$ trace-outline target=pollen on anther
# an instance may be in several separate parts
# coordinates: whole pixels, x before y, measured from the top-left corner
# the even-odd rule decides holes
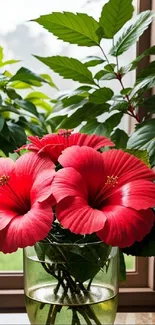
[[[118,177],[116,176],[111,175],[113,176],[107,176],[107,180],[105,184],[106,185],[112,185],[114,188],[118,183]]]
[[[0,186],[3,186],[9,181],[10,177],[11,176],[6,175],[2,175],[1,177],[0,175]]]
[[[71,133],[72,135],[73,129],[65,130],[67,129],[63,129],[59,131],[58,134],[58,135],[62,135],[61,136],[66,138],[70,137]]]

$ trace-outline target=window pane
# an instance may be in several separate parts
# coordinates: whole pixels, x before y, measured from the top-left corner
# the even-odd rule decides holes
[[[23,254],[22,249],[19,249],[17,252],[10,255],[11,254],[6,254],[0,253],[0,272],[5,271],[21,271],[23,268]]]
[[[126,270],[129,272],[137,271],[136,270],[136,258],[133,256],[128,256],[124,254],[125,262],[126,266]]]

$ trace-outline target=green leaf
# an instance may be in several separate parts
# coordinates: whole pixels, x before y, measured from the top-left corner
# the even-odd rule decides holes
[[[116,113],[109,117],[102,125],[102,135],[104,135],[108,137],[110,136],[116,126],[120,123],[123,116],[123,113],[121,112],[117,113]]]
[[[8,83],[9,79],[9,78],[2,74],[0,74],[0,87],[2,87],[6,85]]]
[[[8,126],[8,127],[10,134],[11,138],[16,146],[17,147],[19,147],[26,143],[27,139],[24,129],[18,125],[13,123],[9,123]]]
[[[110,107],[110,111],[116,110],[121,111],[127,111],[128,109],[128,102],[124,100],[125,101],[117,101],[113,103]]]
[[[25,98],[26,99],[30,99],[28,100],[35,99],[50,99],[47,95],[42,92],[32,92],[28,94]]]
[[[88,103],[81,107],[75,112],[70,116],[64,119],[60,125],[59,124],[58,129],[60,128],[64,128],[68,129],[70,128],[74,128],[80,125],[82,121],[83,122],[89,120],[89,119],[100,115],[108,111],[109,107],[109,104],[97,105],[90,103]]]
[[[14,89],[8,88],[7,87],[6,92],[9,98],[13,100],[16,99],[21,99],[22,97],[17,93],[16,92]]]
[[[97,119],[95,118],[93,118],[89,120],[85,126],[84,126],[80,129],[80,133],[95,134],[96,132],[97,127],[101,124],[97,121]]]
[[[111,63],[106,65],[105,64],[104,69],[107,70],[109,72],[114,72],[116,65],[117,64]]]
[[[83,63],[87,66],[85,67],[93,67],[104,63],[106,61],[101,58],[97,56],[89,56],[87,57],[86,57]]]
[[[95,74],[94,78],[98,80],[108,80],[117,79],[116,75],[114,73],[108,72],[105,70],[101,70]]]
[[[32,102],[25,100],[20,99],[16,99],[15,102],[19,107],[29,112],[38,117],[38,113],[35,106]]]
[[[100,25],[103,29],[106,36],[106,38],[108,38],[112,39],[115,34],[123,27],[126,22],[132,18],[132,16],[134,9],[132,5],[132,0],[111,0],[103,7],[99,23],[100,23]]]
[[[120,248],[119,251],[119,256],[120,268],[119,266],[120,273],[119,280],[122,281],[126,281],[126,266],[125,262],[124,255],[121,250]]]
[[[99,27],[99,25],[95,19],[83,13],[79,13],[75,14],[70,12],[56,12],[46,15],[44,15],[34,20],[32,20],[37,22],[50,32],[52,33],[60,39],[66,42],[68,42],[72,44],[76,44],[82,46],[91,46],[98,45],[99,43],[99,38],[96,33],[96,32]]]
[[[110,100],[112,97],[114,93],[113,92],[110,88],[105,88],[107,87],[103,88],[102,88],[95,91],[90,95],[89,100],[91,103],[100,104],[104,103]]]
[[[133,133],[129,139],[127,146],[128,148],[133,149],[147,150],[149,154],[151,166],[155,166],[155,119],[151,119],[153,120],[146,121],[142,123],[136,127],[136,131]]]
[[[141,71],[137,78],[137,84],[140,79],[141,82],[142,78],[150,77],[148,76],[154,75],[155,78],[155,61],[154,61],[150,63],[147,67],[142,70]]]
[[[14,64],[20,62],[20,60],[7,60],[9,61],[0,62],[0,67],[5,67],[3,66]]]
[[[43,79],[47,80],[48,83],[51,87],[56,89],[59,90],[58,88],[53,81],[50,75],[46,74],[40,74],[40,75]]]
[[[60,56],[46,57],[47,58],[43,57],[35,56],[36,58],[45,64],[49,67],[55,72],[59,73],[59,75],[60,75],[66,79],[73,79],[71,80],[82,82],[80,83],[94,84],[94,83],[91,72],[89,71],[85,65],[78,60],[77,59]]]
[[[131,93],[130,94],[130,98],[134,97],[139,91],[143,92],[143,93],[148,89],[152,88],[155,84],[155,75],[151,75],[143,79],[142,77],[142,79],[138,79],[138,83],[136,83]]]
[[[4,61],[3,60],[3,49],[0,45],[0,62]]]
[[[5,121],[3,117],[1,115],[0,118],[0,133],[3,128]]]
[[[118,128],[114,131],[114,132],[111,137],[111,139],[115,144],[115,148],[117,149],[121,148],[122,149],[126,148],[127,142],[129,137],[128,136],[126,132]]]
[[[31,71],[30,70],[23,67],[21,67],[16,73],[9,81],[9,82],[16,81],[20,81],[30,84],[32,84],[33,86],[34,82],[46,82],[46,80]]]
[[[9,86],[9,87],[17,89],[32,89],[32,87],[28,84],[24,82],[20,81],[14,81],[10,83]]]
[[[154,55],[155,53],[155,46],[153,46],[151,47],[142,53],[140,56],[136,57],[136,58],[135,60],[131,62],[131,67],[129,71],[130,71],[136,68],[139,62],[145,57],[150,55]]]
[[[142,107],[143,105],[146,109],[147,107],[147,112],[155,113],[155,95],[152,96],[146,99],[142,102]]]
[[[126,51],[134,44],[139,40],[139,38],[151,23],[153,19],[154,15],[152,11],[148,10],[139,14],[136,18],[132,25],[127,28],[119,38],[115,45],[112,48],[110,52],[110,54],[114,56],[118,56],[125,52]]]
[[[34,105],[42,108],[48,112],[49,114],[53,109],[53,108],[49,103],[44,100],[40,99],[31,99],[31,101]]]
[[[135,242],[132,246],[125,248],[123,248],[123,252],[128,255],[139,256],[148,257],[155,256],[155,226],[153,226],[153,227],[148,235],[140,242]]]
[[[150,167],[149,155],[147,151],[147,150],[127,149],[125,151],[131,154],[132,155],[136,156],[138,158],[142,161],[150,168],[151,166]]]
[[[132,89],[133,88],[126,88],[122,89],[120,93],[123,95],[129,95],[131,93]]]

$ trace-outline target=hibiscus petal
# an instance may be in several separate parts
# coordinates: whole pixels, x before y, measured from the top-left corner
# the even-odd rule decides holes
[[[40,203],[36,202],[32,207],[30,211],[24,215],[17,216],[11,221],[5,229],[0,232],[0,237],[2,238],[0,241],[0,250],[5,253],[10,253],[14,252],[19,248],[23,248],[27,246],[31,246],[35,244],[39,240],[44,239],[47,235],[51,228],[53,219],[53,215],[51,207],[48,203],[42,202],[44,203]]]
[[[54,176],[56,173],[55,171],[51,170],[44,170],[46,171],[41,172],[36,178],[32,186],[30,194],[30,200],[32,205],[35,201],[41,202],[45,201],[52,193],[52,183]]]
[[[116,205],[112,206],[104,207],[102,210],[104,214],[107,219],[105,225],[101,231],[97,232],[98,237],[106,243],[112,246],[118,246],[122,248],[125,247],[130,246],[136,241],[141,241],[150,231],[155,221],[155,217],[154,213],[151,209],[144,211],[142,210],[138,212],[132,209]]]
[[[103,136],[99,136],[94,134],[92,135],[78,133],[74,133],[70,135],[69,140],[69,145],[71,146],[75,145],[82,146],[86,146],[94,148],[96,150],[97,150],[103,147],[108,146],[113,147],[114,145],[114,143],[109,139]]]
[[[68,196],[77,196],[82,197],[86,200],[88,196],[87,189],[80,174],[74,169],[72,168],[63,168],[65,169],[60,169],[56,174],[54,178],[54,180],[52,184],[52,192],[57,202],[59,202],[64,198]]]
[[[102,155],[94,149],[84,146],[82,147],[74,146],[64,150],[58,161],[64,167],[72,167],[80,173],[87,187],[89,195],[90,200],[93,200],[98,192],[103,186],[104,182],[104,167],[102,157]]]
[[[104,162],[105,181],[105,185],[100,194],[100,196],[105,198],[112,194],[114,192],[120,187],[125,184],[133,181],[142,179],[145,180],[153,180],[155,179],[155,175],[153,171],[144,163],[136,157],[120,150],[117,150],[113,149],[102,153],[103,162]],[[111,180],[111,184],[110,185],[109,179]],[[112,183],[113,181],[114,179],[114,184]]]
[[[5,228],[14,217],[16,217],[17,213],[17,212],[9,210],[7,206],[3,207],[0,203],[0,231]]]
[[[152,182],[144,180],[136,180],[138,181],[133,181],[124,185],[121,187],[115,192],[107,198],[104,202],[105,205],[122,205],[124,206],[133,208],[137,210],[144,210],[155,206],[155,184]]]
[[[102,153],[102,157],[104,162],[105,170],[106,175],[112,176],[110,175],[118,176],[120,179],[121,183],[125,183],[131,181],[141,179],[153,180],[155,179],[155,175],[153,171],[149,168],[148,168],[146,164],[136,157],[120,150],[113,149]]]
[[[38,154],[45,153],[47,154],[50,159],[54,162],[57,162],[58,158],[62,152],[64,148],[64,144],[59,144],[55,145],[51,144],[47,144],[47,145],[41,148],[38,152]]]
[[[65,228],[69,228],[73,233],[82,234],[90,234],[99,230],[102,229],[105,223],[106,219],[106,217],[102,211],[95,209],[91,208],[88,204],[83,198],[77,197],[76,198],[72,197],[68,197],[59,202],[56,209],[57,217],[59,221]]]

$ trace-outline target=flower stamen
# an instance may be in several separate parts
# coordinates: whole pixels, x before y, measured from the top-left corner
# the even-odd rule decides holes
[[[59,131],[58,134],[59,135],[60,135],[65,138],[66,138],[70,137],[73,131],[73,129],[70,129],[68,130],[63,129]]]
[[[10,176],[4,174],[4,176],[3,174],[0,178],[0,186],[3,186],[8,183],[8,182],[10,178]]]
[[[111,175],[113,176],[107,176],[107,180],[105,184],[106,185],[112,185],[112,187],[115,187],[118,183],[118,178],[119,177],[115,176]]]

